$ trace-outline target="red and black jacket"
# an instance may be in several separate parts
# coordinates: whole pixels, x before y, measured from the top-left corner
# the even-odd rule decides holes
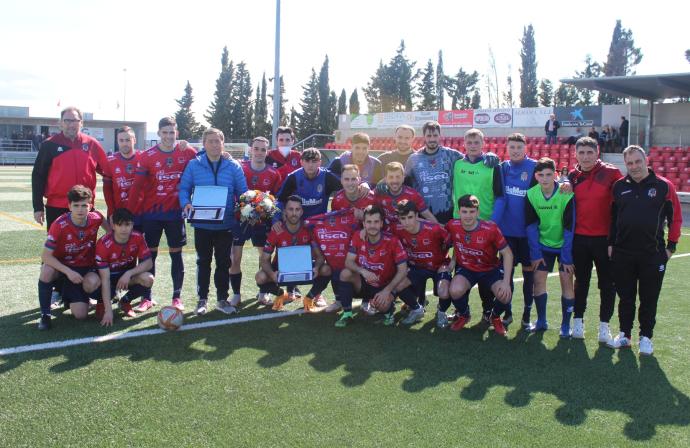
[[[75,185],[81,184],[90,189],[94,195],[95,200],[96,172],[102,175],[108,166],[106,153],[98,141],[85,134],[79,133],[74,141],[69,139],[61,133],[46,139],[41,145],[34,166],[32,174],[32,198],[34,212],[44,211],[43,197],[47,198],[46,205],[58,208],[68,208],[67,192]]]
[[[664,250],[664,226],[666,222],[669,228],[667,249],[674,251],[680,236],[682,221],[682,214],[679,199],[674,187],[666,178],[656,175],[650,168],[648,176],[638,183],[633,180],[629,175],[619,180],[614,184],[611,226],[609,237],[609,244],[614,246],[616,250],[630,254],[655,254]]]
[[[576,221],[575,234],[584,236],[605,237],[609,234],[611,217],[612,189],[615,182],[624,176],[615,166],[598,160],[590,171],[582,171],[579,165],[569,173],[568,177],[572,185],[576,201]]]

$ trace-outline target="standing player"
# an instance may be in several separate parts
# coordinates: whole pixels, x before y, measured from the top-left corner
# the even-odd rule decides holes
[[[74,185],[83,185],[91,191],[92,201],[95,197],[96,179],[96,172],[102,175],[107,173],[107,155],[98,141],[81,132],[83,122],[81,111],[75,107],[68,107],[61,111],[60,124],[61,132],[45,140],[41,144],[32,172],[32,194],[34,214],[34,219],[41,225],[45,222],[48,229],[55,220],[64,213],[69,212],[67,193]],[[47,199],[44,207],[43,196]]]
[[[608,343],[611,348],[626,348],[631,346],[631,334],[635,316],[635,302],[639,290],[639,353],[645,355],[653,354],[652,336],[656,321],[657,304],[668,261],[675,251],[681,233],[682,212],[678,196],[672,183],[648,169],[645,151],[640,146],[630,145],[623,153],[628,175],[614,184],[609,253],[612,257],[615,284],[620,299],[618,312],[620,332],[616,338]],[[668,242],[664,242],[664,224],[668,225]]]
[[[269,193],[275,196],[279,190],[282,183],[281,175],[276,169],[266,163],[269,141],[264,137],[256,137],[251,141],[250,160],[242,163],[242,167],[247,185],[248,190],[256,190]],[[242,278],[241,263],[244,243],[251,238],[252,245],[257,249],[260,256],[266,241],[266,236],[270,227],[270,222],[260,223],[253,226],[245,225],[237,222],[233,232],[232,263],[230,269],[230,281],[233,293],[231,304],[236,307],[240,305],[241,301],[240,291]],[[257,297],[259,303],[263,305],[272,305],[265,295],[260,293]]]
[[[457,311],[457,317],[450,330],[459,331],[470,321],[471,316],[468,303],[470,289],[477,283],[492,292],[494,298],[490,316],[490,320],[496,333],[505,337],[507,333],[500,317],[512,297],[510,285],[510,274],[513,264],[513,254],[495,222],[479,220],[480,210],[479,200],[474,195],[466,195],[459,198],[458,207],[460,218],[449,221],[446,226],[454,248],[454,256],[450,268],[456,271],[450,285],[450,295]],[[500,253],[504,268],[500,268],[501,260],[497,257]]]
[[[332,288],[336,297],[335,302],[326,308],[325,312],[335,312],[342,308],[340,297],[340,274],[344,267],[353,233],[361,228],[361,222],[356,216],[356,208],[346,208],[340,210],[314,216],[305,220],[305,225],[311,232],[312,241],[316,243],[325,257],[326,264],[322,266],[319,275],[330,279]],[[326,306],[325,300],[320,295],[315,298],[315,305],[319,307]],[[344,174],[350,170],[344,170]]]
[[[400,125],[395,130],[395,142],[396,150],[386,152],[380,155],[378,159],[381,163],[385,174],[385,169],[388,164],[392,162],[398,162],[404,167],[409,157],[415,151],[412,147],[415,136],[415,132],[414,128],[408,125]]]
[[[117,291],[128,291],[120,300],[120,309],[127,317],[136,317],[131,305],[133,299],[143,296],[153,285],[154,277],[149,271],[152,267],[151,254],[141,233],[133,230],[135,216],[128,210],[124,208],[117,208],[111,216],[112,226],[112,232],[105,235],[99,239],[96,245],[95,256],[96,264],[100,276],[101,290],[101,296],[106,303],[115,296]]]
[[[94,199],[90,189],[81,185],[75,185],[66,193],[70,211],[62,215],[51,224],[42,257],[42,263],[38,284],[38,294],[41,316],[38,326],[39,330],[49,330],[51,326],[51,296],[54,282],[58,281],[60,290],[65,304],[69,306],[73,316],[81,321],[87,317],[89,306],[89,296],[97,291],[100,285],[99,276],[94,272],[95,262],[95,249],[98,230],[102,224],[107,231],[107,225],[100,214],[96,212],[88,212]],[[105,327],[112,324],[112,308],[109,300],[103,300],[97,305],[96,316]]]
[[[291,149],[295,142],[295,135],[293,130],[289,127],[277,127],[276,136],[277,149],[270,150],[266,158],[266,163],[271,166],[279,172],[283,181],[292,172],[300,168],[300,153]]]
[[[447,254],[451,243],[448,232],[439,224],[419,219],[417,207],[413,201],[401,200],[396,206],[399,223],[392,226],[392,233],[399,238],[408,255],[408,261],[409,269],[408,276],[416,293],[418,302],[422,306],[426,306],[426,283],[431,278],[433,285],[433,292],[439,299],[437,315],[437,326],[444,329],[448,324],[446,312],[451,303],[449,295],[450,274],[448,268]]]
[[[537,310],[537,323],[532,329],[537,332],[548,329],[546,314],[547,295],[546,286],[547,276],[552,270],[557,257],[559,261],[559,274],[561,289],[562,321],[560,333],[561,338],[571,338],[570,321],[574,306],[572,243],[575,224],[575,206],[573,193],[564,193],[555,181],[556,165],[551,158],[541,158],[535,167],[535,174],[538,184],[528,190],[525,213],[532,266],[535,271],[534,300]]]
[[[276,296],[273,306],[273,310],[280,310],[289,297],[278,285],[278,273],[279,263],[277,251],[278,247],[284,247],[302,245],[311,245],[314,264],[314,278],[312,287],[303,300],[305,310],[310,311],[314,304],[314,298],[322,292],[327,286],[330,275],[321,275],[325,260],[319,248],[312,240],[309,229],[305,226],[302,217],[304,212],[302,206],[303,200],[300,196],[293,195],[286,199],[283,220],[285,225],[278,230],[273,229],[269,233],[260,260],[260,268],[255,277],[260,292],[265,294],[269,293]],[[271,262],[271,256],[275,250],[276,254]]]
[[[352,136],[352,150],[344,153],[339,157],[333,160],[329,166],[328,170],[340,177],[345,166],[351,164],[357,166],[362,181],[365,182],[372,188],[382,179],[382,170],[381,163],[376,157],[369,155],[370,137],[365,133],[357,133]]]
[[[186,243],[186,228],[178,196],[179,182],[187,163],[196,156],[196,151],[192,148],[181,149],[176,143],[178,133],[175,118],[165,117],[159,121],[158,132],[161,142],[140,155],[135,180],[125,206],[129,209],[135,209],[141,199],[142,223],[145,237],[152,254],[153,267],[151,271],[155,277],[155,262],[161,237],[165,231],[171,262],[171,275],[173,283],[172,304],[182,311],[185,307],[180,297],[184,278],[184,268],[181,249]],[[149,292],[135,310],[141,312],[148,310],[154,305]]]
[[[343,189],[337,192],[334,196],[331,202],[331,210],[334,211],[352,208],[355,212],[357,219],[361,221],[363,217],[363,211],[367,206],[375,203],[375,197],[373,191],[369,190],[362,185],[358,167],[353,164],[347,164],[342,167],[341,178],[340,178]]]
[[[530,317],[534,296],[534,273],[531,263],[525,223],[525,204],[527,191],[537,183],[534,172],[537,161],[526,156],[525,148],[526,142],[525,135],[518,133],[513,133],[507,137],[507,147],[509,155],[509,160],[502,162],[500,168],[504,190],[503,200],[496,201],[493,216],[510,247],[514,257],[514,264],[511,274],[511,289],[514,289],[513,276],[518,263],[522,265],[524,305],[522,319],[522,327],[526,329],[530,327]],[[512,318],[504,318],[504,325],[508,325]],[[511,316],[510,310],[506,309],[507,316]]]
[[[403,320],[403,324],[410,325],[422,319],[425,309],[418,303],[415,293],[407,276],[407,255],[397,237],[381,232],[384,222],[384,211],[379,205],[371,205],[364,210],[364,236],[360,236],[359,232],[355,232],[345,263],[345,268],[341,273],[341,292],[340,297],[344,311],[336,323],[336,327],[345,327],[352,319],[352,298],[356,290],[363,298],[362,308],[365,312],[370,306],[384,314],[383,325],[390,326],[394,324],[395,296],[399,296],[410,309],[408,316]]]
[[[397,203],[405,199],[414,202],[420,215],[426,219],[433,222],[438,222],[426,205],[422,196],[414,189],[403,184],[405,173],[403,165],[396,160],[387,164],[384,169],[385,173],[384,181],[386,185],[385,189],[377,189],[375,196],[376,203],[381,206],[384,211],[386,220],[388,224],[398,223],[397,211],[396,208]]]
[[[103,178],[103,190],[104,196],[107,206],[107,216],[110,217],[116,209],[123,208],[127,201],[130,189],[134,183],[139,154],[141,154],[135,149],[136,141],[136,137],[134,131],[128,126],[124,126],[117,131],[118,152],[114,153],[107,158],[108,166],[107,174]],[[135,215],[135,225],[140,226],[140,217],[137,216],[139,212],[140,204],[128,204],[133,207],[130,211]]]
[[[609,323],[614,311],[616,293],[608,250],[608,236],[611,218],[612,188],[614,183],[623,176],[615,166],[602,162],[598,156],[597,140],[584,136],[576,142],[576,157],[579,164],[568,174],[577,202],[575,232],[573,240],[573,259],[575,270],[575,305],[572,337],[584,340],[584,327],[583,318],[586,308],[593,263],[596,267],[601,300],[599,314],[599,343],[608,343],[611,338]]]

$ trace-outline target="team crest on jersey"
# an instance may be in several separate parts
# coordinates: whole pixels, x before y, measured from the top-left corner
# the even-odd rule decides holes
[[[295,167],[297,166],[297,161],[298,160],[294,159],[291,161],[291,165]]]
[[[436,165],[437,163],[435,158],[431,159],[429,163],[431,167],[436,167]]]
[[[251,183],[254,185],[258,183],[258,176],[253,175],[251,178]]]
[[[83,231],[80,230],[78,234],[78,237],[80,240],[84,238],[85,235]]]
[[[648,196],[651,198],[657,197],[656,196],[657,192],[655,188],[650,188],[648,192]]]
[[[130,174],[134,172],[134,165],[128,163],[126,166],[125,171],[129,174]]]
[[[411,245],[414,247],[418,246],[417,245],[417,240],[416,238],[412,238],[411,241]]]
[[[466,243],[470,243],[471,241],[471,235],[469,234],[465,234],[464,238]]]
[[[529,176],[527,172],[525,171],[524,170],[521,174],[520,179],[524,182],[528,180]]]
[[[167,167],[169,167],[169,168],[173,166],[173,162],[174,162],[172,157],[167,157],[165,162]]]
[[[82,145],[82,149],[84,152],[88,152],[89,148],[89,147],[88,143],[83,143]]]
[[[318,193],[322,193],[323,191],[323,185],[319,184],[317,187],[317,191]]]
[[[336,220],[335,217],[331,216],[333,217],[329,217],[329,223],[332,227],[333,226],[336,224]]]

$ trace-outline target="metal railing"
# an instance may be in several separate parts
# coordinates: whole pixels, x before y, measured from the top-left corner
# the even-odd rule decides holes
[[[323,148],[327,142],[331,141],[335,141],[335,135],[329,134],[313,134],[297,142],[293,147],[293,149],[298,150],[302,150],[308,147],[312,147]],[[307,146],[307,142],[311,143]]]
[[[0,152],[5,151],[18,151],[29,152],[34,151],[33,144],[31,140],[20,139],[16,139],[0,138]]]

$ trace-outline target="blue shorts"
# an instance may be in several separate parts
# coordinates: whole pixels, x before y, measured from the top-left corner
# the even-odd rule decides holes
[[[521,263],[523,267],[529,267],[531,264],[528,240],[526,237],[512,237],[506,236],[505,238],[513,254],[514,260],[513,265],[516,266]]]
[[[432,279],[433,283],[433,291],[434,295],[438,296],[438,285],[440,281],[445,280],[451,281],[451,276],[449,272],[439,273],[435,271],[431,270],[414,267],[410,266],[408,272],[408,277],[412,284],[412,287],[416,290],[424,290],[428,279]]]
[[[169,248],[179,248],[185,246],[187,242],[186,237],[186,228],[184,219],[174,220],[169,221],[144,219],[142,227],[144,231],[144,237],[149,248],[158,248],[163,232],[165,232],[167,243]]]
[[[560,254],[560,252],[553,252],[542,250],[542,255],[545,263],[540,264],[537,268],[538,271],[552,272],[555,264],[556,259],[558,258],[559,264],[559,272],[565,271],[564,269]]]
[[[60,273],[57,281],[59,285],[58,290],[60,291],[63,301],[66,305],[70,303],[89,303],[89,295],[96,295],[100,298],[100,287],[93,293],[89,294],[84,291],[82,284],[78,284],[72,283],[66,275]],[[95,268],[89,267],[71,267],[69,268],[78,273],[83,277],[90,272],[96,272]]]
[[[455,276],[460,275],[466,279],[472,288],[475,284],[479,284],[480,288],[485,288],[489,289],[497,282],[503,280],[504,271],[500,268],[495,268],[489,271],[481,272],[472,271],[462,267],[456,267]]]
[[[236,221],[233,230],[233,246],[243,246],[246,241],[251,239],[253,247],[262,247],[265,245],[268,232],[270,231],[271,225],[270,223],[262,223],[252,226],[244,224]]]

